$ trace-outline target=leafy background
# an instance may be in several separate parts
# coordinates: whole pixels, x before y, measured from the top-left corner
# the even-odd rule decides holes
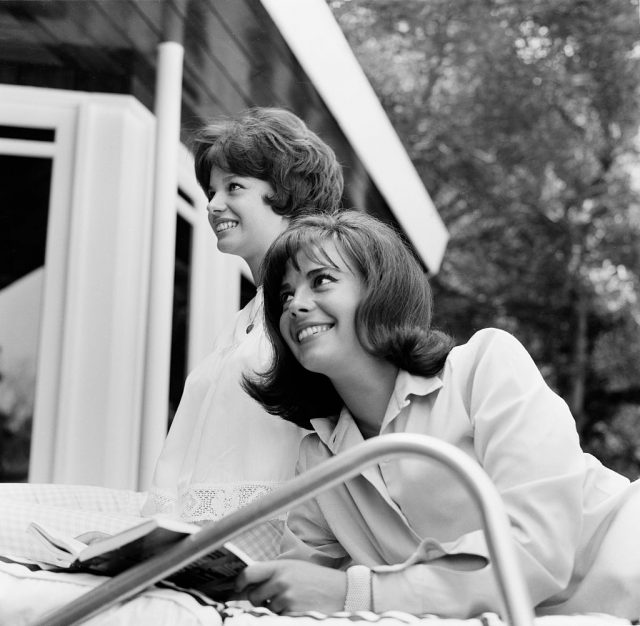
[[[493,325],[514,333],[529,350],[549,384],[570,404],[584,447],[608,465],[634,479],[640,475],[640,106],[640,15],[636,0],[327,0],[452,235],[440,273],[431,279],[436,299],[436,324],[463,342],[477,329]]]

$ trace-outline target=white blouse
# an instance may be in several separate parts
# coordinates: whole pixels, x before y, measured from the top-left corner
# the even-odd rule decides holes
[[[240,386],[241,374],[264,370],[270,362],[271,348],[265,336],[262,320],[262,292],[260,287],[256,296],[237,316],[232,329],[218,337],[214,351],[188,376],[180,403],[156,467],[150,490],[142,511],[143,515],[164,514],[194,522],[218,519],[277,487],[293,476],[301,438],[308,432],[265,412],[260,405],[248,396]]]
[[[467,344],[453,348],[439,377],[425,378],[400,372],[379,433],[418,433],[436,437],[464,451],[485,470],[502,496],[511,524],[517,554],[537,613],[605,612],[635,619],[640,613],[640,495],[640,488],[581,450],[574,421],[565,402],[547,386],[528,353],[514,337],[502,331],[489,329],[476,333]],[[437,462],[410,458],[384,462],[343,485],[323,493],[290,513],[281,558],[299,558],[339,568],[358,562],[372,568],[373,611],[401,610],[416,614],[433,613],[446,617],[468,617],[502,609],[477,508],[458,479]],[[314,432],[302,442],[298,471],[303,471],[364,440],[351,416],[345,408],[337,420],[313,420]],[[446,555],[470,555],[464,570],[456,569]]]

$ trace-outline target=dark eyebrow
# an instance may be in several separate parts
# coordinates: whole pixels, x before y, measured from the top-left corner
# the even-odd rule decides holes
[[[305,275],[308,277],[312,277],[320,273],[324,272],[328,270],[330,271],[341,272],[340,268],[336,266],[332,265],[322,265],[312,269]]]
[[[328,270],[331,271],[342,273],[342,272],[338,266],[333,264],[322,264],[317,261],[313,261],[314,263],[318,263],[318,266],[311,269],[305,274],[305,278],[312,278],[318,274],[322,273]],[[279,292],[281,295],[284,291],[292,289],[291,285],[283,280],[279,288]]]

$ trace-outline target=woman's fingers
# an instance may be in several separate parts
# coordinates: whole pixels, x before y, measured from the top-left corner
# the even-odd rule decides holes
[[[249,594],[251,592],[250,587],[258,586],[265,581],[269,580],[273,575],[276,566],[278,562],[274,561],[263,561],[247,566],[237,577],[235,583],[235,590],[240,593],[246,590]]]
[[[236,579],[236,591],[245,593],[248,600],[256,606],[268,606],[273,612],[280,613],[296,611],[319,610],[325,612],[333,612],[342,610],[346,591],[346,574],[342,571],[296,560],[283,560],[279,561],[261,562],[247,567]]]
[[[255,606],[264,606],[277,613],[276,606],[281,610],[284,609],[284,603],[278,598],[277,587],[274,576],[278,568],[277,562],[269,562],[257,563],[247,567],[236,579],[235,588],[237,592],[243,593],[250,602]]]

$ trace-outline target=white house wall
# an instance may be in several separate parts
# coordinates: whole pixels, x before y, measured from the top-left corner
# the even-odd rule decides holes
[[[67,293],[61,357],[60,394],[55,442],[55,455],[51,480],[55,482],[78,482],[117,487],[133,487],[138,479],[139,424],[147,298],[147,282],[151,211],[149,184],[154,117],[131,97],[103,97],[87,96],[78,103],[78,122],[67,281]]]
[[[154,211],[151,195],[152,158],[155,120],[152,114],[132,97],[29,88],[0,86],[0,124],[54,128],[57,136],[53,143],[4,140],[0,146],[6,153],[51,156],[53,167],[35,394],[35,408],[29,481],[91,484],[130,489],[145,489],[140,477],[150,477],[156,458],[144,458],[141,443],[149,438],[162,440],[166,433],[168,398],[162,398],[163,417],[151,426],[142,420],[146,327],[157,311],[148,305],[149,263]],[[194,201],[190,205],[176,194],[174,207],[192,227],[192,246],[187,369],[191,369],[211,351],[216,334],[231,322],[239,304],[241,262],[218,251],[206,215],[206,200],[195,179],[191,154],[180,146],[178,175],[180,188]],[[173,258],[173,243],[165,252]]]

